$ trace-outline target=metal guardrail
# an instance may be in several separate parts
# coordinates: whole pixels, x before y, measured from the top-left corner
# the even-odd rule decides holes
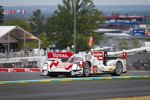
[[[18,51],[20,52],[14,52],[4,53],[0,53],[0,68],[35,68],[39,65],[37,65],[38,58],[36,57],[37,55],[32,51],[27,52],[26,54],[22,51]]]
[[[39,53],[34,51],[29,51],[25,53],[24,51],[19,51],[17,52],[1,53],[0,54],[0,68],[38,68],[42,67],[42,66],[46,59],[47,55],[43,55],[45,54],[41,52],[41,56],[39,56]]]
[[[38,68],[38,64],[37,63],[39,59],[37,56],[33,56],[35,57],[24,57],[10,58],[0,59],[0,68]]]
[[[24,51],[20,51],[18,52],[14,52],[4,53],[0,53],[0,59],[11,58],[22,57],[26,57],[37,56],[39,55],[36,55],[34,51],[30,51],[26,53],[22,52]]]

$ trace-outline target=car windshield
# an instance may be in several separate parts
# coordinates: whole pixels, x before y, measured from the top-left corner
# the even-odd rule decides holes
[[[76,62],[84,60],[82,59],[84,58],[80,57],[72,56],[74,57],[70,57],[67,62]]]

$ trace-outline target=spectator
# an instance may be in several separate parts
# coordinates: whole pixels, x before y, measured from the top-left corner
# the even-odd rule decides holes
[[[15,64],[14,66],[13,62],[10,66],[10,68],[15,68]]]
[[[0,64],[0,68],[3,68],[2,64]]]

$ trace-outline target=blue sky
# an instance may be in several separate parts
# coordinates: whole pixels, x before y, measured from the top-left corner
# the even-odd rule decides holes
[[[0,5],[5,6],[24,6],[29,5],[27,6],[36,5],[57,5],[62,3],[62,0],[0,0]],[[94,4],[97,5],[150,5],[150,0],[93,0]]]

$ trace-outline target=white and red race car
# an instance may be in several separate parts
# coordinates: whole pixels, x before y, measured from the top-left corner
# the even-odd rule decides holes
[[[72,56],[71,55],[71,53],[66,53],[58,52],[60,53],[54,52],[52,52],[47,55],[51,55],[47,61],[44,64],[42,69],[43,75],[47,75],[52,77],[56,77],[59,75],[73,76],[78,75],[89,76],[93,74],[97,74],[108,73],[114,76],[118,76],[122,73],[127,71],[126,64],[126,54],[127,53],[123,52],[122,57],[120,57],[108,56],[110,55],[106,53],[108,52],[101,52],[97,51],[99,52],[83,52],[76,54],[72,54]],[[70,57],[66,62],[62,62],[62,59],[58,59],[61,58],[67,58],[69,54]]]

